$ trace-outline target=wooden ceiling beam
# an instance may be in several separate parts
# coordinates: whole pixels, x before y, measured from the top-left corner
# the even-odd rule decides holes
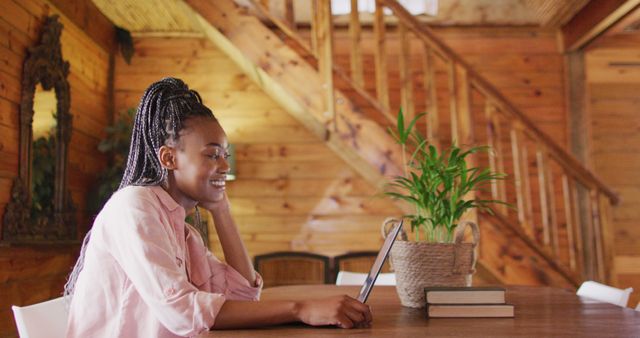
[[[595,38],[604,32],[626,15],[633,10],[640,4],[640,0],[593,0],[584,7],[566,24],[561,29],[562,38],[564,51],[574,51],[584,47]]]

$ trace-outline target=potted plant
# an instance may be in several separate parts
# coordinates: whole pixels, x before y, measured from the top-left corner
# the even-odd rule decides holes
[[[490,150],[488,146],[479,146],[463,149],[454,144],[440,153],[418,133],[413,131],[415,124],[423,114],[415,117],[406,127],[402,109],[397,118],[397,130],[389,130],[402,149],[404,169],[403,175],[394,177],[385,192],[389,197],[407,202],[413,207],[415,213],[403,216],[410,221],[413,240],[409,241],[405,233],[392,247],[391,258],[397,281],[397,290],[403,305],[411,307],[425,307],[424,286],[471,286],[471,280],[477,258],[475,252],[479,239],[478,227],[474,222],[460,221],[467,211],[474,208],[492,213],[489,204],[505,202],[466,197],[470,192],[477,191],[493,181],[505,178],[504,174],[491,172],[488,168],[470,167],[467,162],[469,155]],[[462,243],[465,227],[470,227],[473,235],[473,243]],[[390,218],[383,225],[383,229],[390,223],[398,221]],[[407,151],[412,151],[407,160]]]

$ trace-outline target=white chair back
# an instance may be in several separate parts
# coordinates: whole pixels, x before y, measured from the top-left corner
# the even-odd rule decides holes
[[[337,277],[336,281],[336,285],[363,285],[367,277],[367,273],[360,273],[345,271],[339,271]],[[380,273],[378,276],[374,285],[388,285],[395,286],[396,282],[395,273]]]
[[[66,336],[68,313],[63,297],[59,297],[51,300],[24,307],[12,306],[13,311],[20,338],[62,338]]]
[[[585,281],[577,291],[577,295],[601,302],[609,303],[623,307],[627,307],[628,300],[633,288],[621,289],[613,287],[593,281]]]

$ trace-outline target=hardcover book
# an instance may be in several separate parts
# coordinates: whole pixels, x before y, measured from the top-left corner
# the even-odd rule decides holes
[[[514,306],[510,304],[427,304],[427,316],[433,318],[462,318],[485,317],[501,317],[503,318],[514,317]]]
[[[505,304],[505,289],[498,287],[428,287],[424,289],[426,301],[429,304]]]

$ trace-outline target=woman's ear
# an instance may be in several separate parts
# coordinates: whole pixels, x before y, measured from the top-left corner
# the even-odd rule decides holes
[[[161,164],[163,168],[170,170],[176,169],[177,167],[176,163],[175,148],[165,145],[163,145],[159,150],[159,159]]]

